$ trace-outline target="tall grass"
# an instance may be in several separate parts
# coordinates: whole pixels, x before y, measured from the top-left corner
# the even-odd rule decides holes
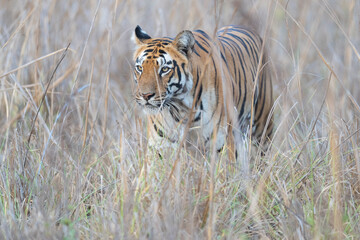
[[[119,1],[0,0],[0,239],[138,239],[247,239],[251,238],[278,239],[360,239],[360,54],[360,3],[355,0],[340,1],[330,0],[277,1],[273,0],[234,1]],[[215,156],[181,151],[177,165],[173,157],[163,158],[147,150],[147,132],[145,118],[133,102],[132,57],[134,46],[130,39],[134,29],[138,24],[152,36],[174,36],[183,29],[203,29],[213,34],[217,28],[227,24],[241,24],[255,28],[265,40],[273,73],[276,129],[271,149],[266,156],[252,159],[250,180],[242,175],[241,163],[230,160],[225,152]],[[176,153],[170,148],[170,155]]]

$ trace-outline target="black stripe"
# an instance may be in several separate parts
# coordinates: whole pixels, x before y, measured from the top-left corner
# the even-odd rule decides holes
[[[212,56],[211,56],[213,64],[214,70],[214,76],[215,74],[214,81],[215,84],[214,88],[215,86],[216,100],[216,106],[219,102],[219,93],[220,87],[219,89],[218,84],[220,80],[218,82],[217,79],[217,68],[214,60]]]
[[[272,134],[273,128],[274,130],[274,125],[270,119],[270,122],[267,129],[267,134],[270,139],[269,135],[270,137]]]
[[[220,39],[220,41],[223,41],[230,45],[235,49],[238,54],[239,60],[240,60],[242,64],[241,63],[242,67],[244,64],[242,62],[244,61],[241,59],[244,59],[244,55],[242,50],[238,44],[232,39],[227,37],[224,37],[222,36],[223,39]],[[225,38],[227,41],[224,41],[224,40]],[[226,42],[228,41],[229,41],[230,42]],[[230,44],[231,43],[233,44]],[[245,70],[244,71],[245,73]]]
[[[169,88],[172,88],[174,85],[177,89],[178,88],[174,93],[178,93],[176,92],[179,91],[181,89],[182,85],[178,83],[171,83],[169,86]]]
[[[245,30],[244,28],[234,28],[233,30],[235,31],[243,34],[250,38],[253,42],[256,42],[253,37],[254,36],[256,35],[254,34],[249,30]]]
[[[242,52],[238,45],[231,39],[226,37],[222,37],[221,41],[227,44],[233,48],[234,48],[235,51],[238,57],[240,63],[239,63],[241,67],[243,72],[244,88],[245,88],[244,91],[240,91],[242,90],[241,86],[241,82],[240,73],[239,74],[239,83],[238,81],[239,87],[239,102],[241,99],[242,92],[244,92],[244,95],[242,103],[240,110],[240,112],[238,116],[238,119],[239,121],[244,113],[244,108],[246,100],[247,91],[246,86],[247,79],[246,78],[246,72],[244,68],[244,64],[242,64],[246,61],[243,62],[242,58],[244,57]],[[225,39],[229,41],[230,42],[234,44],[231,44],[226,41],[223,40]]]
[[[220,153],[224,148],[224,144],[221,148],[217,149],[217,152]]]
[[[170,110],[169,111],[173,119],[177,122],[181,121],[179,119],[174,113],[170,107]]]
[[[189,77],[187,72],[185,70],[185,63],[182,63],[181,66],[186,78],[185,82],[186,81],[187,81]]]
[[[246,75],[245,66],[244,67],[245,62],[243,53],[240,47],[231,39],[228,40],[234,44],[229,44],[235,51],[238,57],[239,63],[241,67],[242,71],[244,88],[246,88],[242,91],[241,83],[240,70],[239,68],[239,78],[238,82],[239,86],[239,101],[241,101],[241,97],[243,92],[244,92],[244,95],[242,104],[238,118],[239,119],[241,118],[244,112],[244,108],[246,100],[247,91],[246,86],[247,79]],[[239,104],[239,102],[236,103]]]
[[[195,118],[193,122],[196,122],[200,120],[201,118],[201,111],[199,111],[197,116]]]
[[[166,60],[165,56],[161,54],[161,55],[158,56],[164,60],[164,62],[165,64]]]
[[[200,55],[196,50],[194,47],[193,51],[199,58],[200,56]]]
[[[209,36],[208,34],[201,30],[195,30],[194,32],[200,33],[202,35],[210,41],[212,42],[212,40]]]
[[[236,35],[231,33],[228,33],[229,36],[231,36],[240,42],[245,49],[249,57],[250,56],[251,56],[247,46],[245,42],[244,43],[244,39],[239,36]]]
[[[260,91],[262,98],[262,105],[260,111],[259,113],[258,111],[258,114],[256,114],[256,111],[255,114],[256,115],[259,115],[255,118],[257,118],[255,121],[254,125],[257,125],[259,121],[260,120],[263,113],[266,97],[265,95],[266,87],[266,79],[265,81],[264,76],[262,76],[261,81],[262,81]],[[263,95],[262,97],[262,93],[263,91]]]
[[[201,48],[204,52],[209,53],[196,39],[195,42],[200,48],[200,50]]]
[[[178,81],[175,86],[179,89],[174,93],[177,93],[182,87],[181,80],[181,76],[182,76],[180,68],[175,60],[173,61],[174,65],[174,69],[176,69],[178,80]],[[172,83],[170,86],[173,85]]]
[[[171,43],[173,40],[173,38],[169,37],[163,37],[165,38],[161,40],[162,42],[167,43]]]
[[[244,113],[244,108],[246,100],[247,91],[246,82],[244,82],[244,88],[245,88],[243,92],[244,92],[244,96],[240,111],[238,118],[239,121],[240,119]],[[244,74],[245,76],[245,73]]]
[[[224,56],[222,52],[220,52],[221,56],[221,57],[225,63],[228,68],[228,64],[227,61]]]
[[[219,119],[217,125],[217,130],[219,130],[219,128],[222,118],[224,114],[224,108],[225,107],[221,106],[221,111]]]
[[[199,68],[197,68],[196,78],[195,80],[194,93],[194,97],[195,97],[197,89],[198,83],[200,82],[199,75]],[[199,90],[197,97],[197,99],[195,103],[195,108],[198,104],[199,99],[200,100],[202,92],[202,83],[200,83]]]
[[[210,45],[207,40],[208,39],[203,38],[203,37],[198,35],[197,37],[201,39],[205,44],[206,46],[210,47]]]
[[[169,111],[173,119],[177,122],[181,121],[179,119],[174,112],[175,110],[178,114],[179,112],[179,111],[178,107],[171,102],[167,103],[168,107],[169,105],[170,107]]]
[[[158,128],[154,122],[153,125],[153,126],[155,130],[160,137],[164,137],[165,136],[163,132],[159,129]]]
[[[258,65],[259,59],[258,61],[258,56],[257,51],[255,51],[252,44],[246,39],[243,40],[246,41],[247,44],[250,48],[252,55],[251,55],[253,59],[254,63],[257,63]]]
[[[222,40],[224,41],[220,41],[222,47],[224,52],[227,50],[230,54],[233,62],[233,68],[234,78],[231,82],[232,86],[233,96],[235,96],[235,89],[234,82],[239,81],[240,79],[240,72],[239,74],[239,78],[237,78],[236,63],[233,55],[232,52],[233,51],[232,46],[227,47],[229,46],[226,45],[225,44],[225,43],[229,44],[225,41],[227,40]],[[238,95],[236,99],[236,104],[238,104],[239,100],[240,100]],[[241,96],[241,91],[240,93],[240,98]],[[231,49],[229,48],[230,47],[231,47]]]

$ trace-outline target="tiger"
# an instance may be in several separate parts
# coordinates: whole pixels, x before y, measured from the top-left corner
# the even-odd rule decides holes
[[[272,109],[273,105],[273,92],[268,61],[265,55],[261,37],[253,31],[241,26],[231,25],[219,29],[214,38],[202,30],[184,30],[177,34],[175,38],[168,37],[154,38],[150,37],[140,26],[136,26],[134,35],[135,45],[133,77],[135,81],[135,100],[148,118],[148,127],[150,131],[150,146],[163,145],[164,141],[170,144],[175,144],[185,138],[187,142],[194,144],[201,142],[206,149],[213,147],[219,152],[223,149],[230,137],[237,143],[246,136],[251,136],[251,144],[259,146],[262,139],[262,152],[265,152],[272,137],[273,125]]]

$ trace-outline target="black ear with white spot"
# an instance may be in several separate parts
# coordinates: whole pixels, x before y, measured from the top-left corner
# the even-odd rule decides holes
[[[187,30],[184,30],[177,35],[173,43],[177,48],[178,50],[182,52],[186,55],[189,55],[193,50],[195,42],[195,40],[194,36],[191,31]]]
[[[151,38],[145,31],[144,32],[138,24],[137,27],[135,29],[135,40],[136,44],[140,45],[144,44],[144,41],[148,39],[152,39]]]

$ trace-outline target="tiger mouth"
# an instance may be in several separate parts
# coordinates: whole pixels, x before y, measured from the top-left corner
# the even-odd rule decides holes
[[[144,104],[146,105],[142,105],[144,111],[149,114],[154,114],[158,113],[162,111],[163,107],[159,106],[156,106],[149,103]]]
[[[136,102],[142,107],[145,108],[162,109],[168,100],[168,99],[164,97],[164,98],[147,101],[141,98],[136,98]]]
[[[150,103],[146,103],[144,104],[138,104],[144,109],[142,110],[146,110],[144,111],[148,113],[154,114],[158,113],[162,111],[164,107],[164,105],[158,104],[155,105]]]
[[[141,108],[147,113],[151,114],[155,114],[160,113],[163,109],[168,107],[168,103],[170,100],[167,95],[159,99],[155,99],[150,101],[144,101],[144,100],[140,98],[136,98],[136,101]]]
[[[143,107],[153,109],[160,109],[160,106],[158,105],[154,105],[150,103],[145,103],[147,104],[143,105]]]

